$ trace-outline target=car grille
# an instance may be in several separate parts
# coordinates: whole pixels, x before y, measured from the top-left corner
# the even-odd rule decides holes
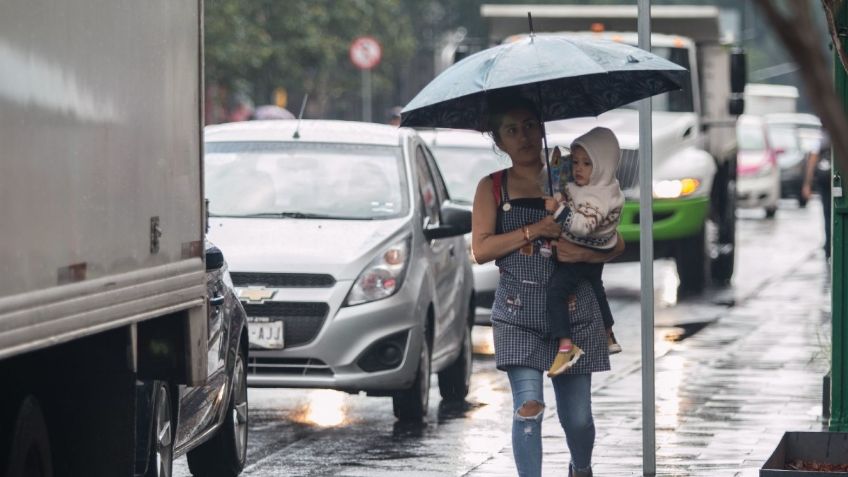
[[[333,372],[327,364],[320,360],[312,359],[260,357],[254,357],[252,356],[248,358],[248,373],[259,375],[289,375],[312,376],[332,376]]]
[[[621,152],[621,157],[616,174],[621,189],[624,190],[638,186],[639,178],[639,154],[637,149],[623,149]]]
[[[331,275],[325,274],[285,273],[263,273],[241,272],[231,272],[230,274],[233,281],[236,286],[243,286],[258,285],[275,288],[328,288],[334,286],[336,281]]]
[[[266,317],[270,319],[283,321],[284,340],[286,348],[307,344],[313,340],[323,325],[330,307],[325,303],[311,302],[267,302],[262,304],[244,304],[245,313],[250,317]]]

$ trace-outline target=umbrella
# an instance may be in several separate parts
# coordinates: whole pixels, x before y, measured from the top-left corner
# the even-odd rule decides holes
[[[472,55],[451,66],[434,79],[403,109],[401,127],[441,127],[483,130],[488,94],[505,92],[518,94],[537,103],[544,121],[597,115],[632,102],[664,92],[679,89],[687,82],[688,72],[685,68],[642,49],[613,41],[557,35],[529,35],[516,41],[499,45]]]

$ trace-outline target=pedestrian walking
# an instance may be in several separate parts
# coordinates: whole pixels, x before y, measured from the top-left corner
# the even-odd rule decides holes
[[[826,259],[830,259],[831,249],[831,207],[832,203],[831,188],[831,148],[829,136],[825,135],[816,151],[809,154],[805,165],[805,173],[802,188],[802,196],[803,200],[809,200],[814,188],[819,192],[821,198],[823,215],[825,241],[823,246]]]
[[[515,461],[519,476],[537,477],[541,475],[542,457],[541,423],[545,407],[543,392],[543,372],[549,369],[557,353],[558,341],[552,336],[546,310],[547,283],[555,267],[555,261],[539,252],[546,240],[560,238],[561,227],[546,210],[543,195],[542,125],[539,111],[531,101],[513,94],[503,96],[489,95],[486,124],[498,148],[510,156],[514,166],[481,179],[474,198],[472,228],[472,251],[478,264],[495,260],[501,272],[492,312],[496,367],[508,373],[513,396],[512,442]],[[591,476],[591,458],[594,445],[595,431],[591,408],[591,377],[593,372],[609,371],[609,355],[606,332],[597,300],[588,281],[583,279],[578,284],[574,298],[570,299],[572,339],[586,354],[564,373],[552,378],[559,420],[564,430],[571,457],[568,476]],[[623,241],[619,235],[615,248],[610,253],[591,250],[561,239],[557,241],[556,256],[559,261],[603,263],[623,252]]]

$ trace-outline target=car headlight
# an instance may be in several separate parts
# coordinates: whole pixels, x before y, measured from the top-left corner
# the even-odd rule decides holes
[[[409,260],[410,238],[405,238],[384,249],[366,266],[353,285],[345,302],[346,306],[361,304],[386,298],[394,294],[401,286]]]
[[[654,198],[671,199],[690,196],[699,190],[701,184],[701,180],[694,178],[684,178],[677,180],[664,180],[654,182],[653,191]]]

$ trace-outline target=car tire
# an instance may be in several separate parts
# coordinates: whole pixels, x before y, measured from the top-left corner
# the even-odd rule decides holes
[[[453,363],[438,374],[438,383],[441,396],[443,399],[451,401],[463,401],[469,392],[473,358],[473,353],[471,335],[471,330],[469,326],[463,326],[463,334],[461,348],[459,355]]]
[[[420,351],[419,364],[415,380],[411,388],[397,392],[393,396],[393,410],[395,417],[401,421],[412,422],[420,422],[426,416],[428,409],[429,401],[431,362],[431,356],[425,332],[422,336],[422,342]]]
[[[799,206],[800,208],[804,208],[806,207],[808,203],[808,199],[804,198],[802,194],[799,194],[798,201]]]
[[[231,387],[230,398],[224,421],[213,437],[187,453],[187,459],[190,471],[194,476],[213,477],[234,477],[240,474],[244,467],[246,462],[248,430],[248,414],[246,358],[246,353],[245,349],[240,349],[236,356]]]
[[[21,401],[16,415],[13,420],[10,447],[6,466],[4,475],[8,477],[53,477],[53,471],[51,450],[48,431],[45,418],[38,401],[32,396],[27,396]]]
[[[153,424],[152,428],[151,445],[149,451],[147,470],[144,477],[171,477],[173,464],[173,449],[175,432],[173,406],[173,400],[170,386],[166,383],[158,383],[154,395]]]
[[[736,161],[728,161],[717,177],[717,181],[712,200],[711,223],[708,232],[708,240],[710,263],[710,276],[714,284],[721,285],[729,285],[733,274],[735,262],[736,222],[736,181],[733,173],[736,169]]]
[[[708,256],[706,248],[706,227],[703,227],[698,233],[690,237],[680,239],[676,245],[675,256],[676,267],[680,282],[678,290],[678,294],[682,296],[688,296],[700,294],[703,290],[706,282],[707,264]]]
[[[768,219],[772,219],[776,216],[777,206],[775,205],[771,206],[769,206],[765,207],[765,217]]]

